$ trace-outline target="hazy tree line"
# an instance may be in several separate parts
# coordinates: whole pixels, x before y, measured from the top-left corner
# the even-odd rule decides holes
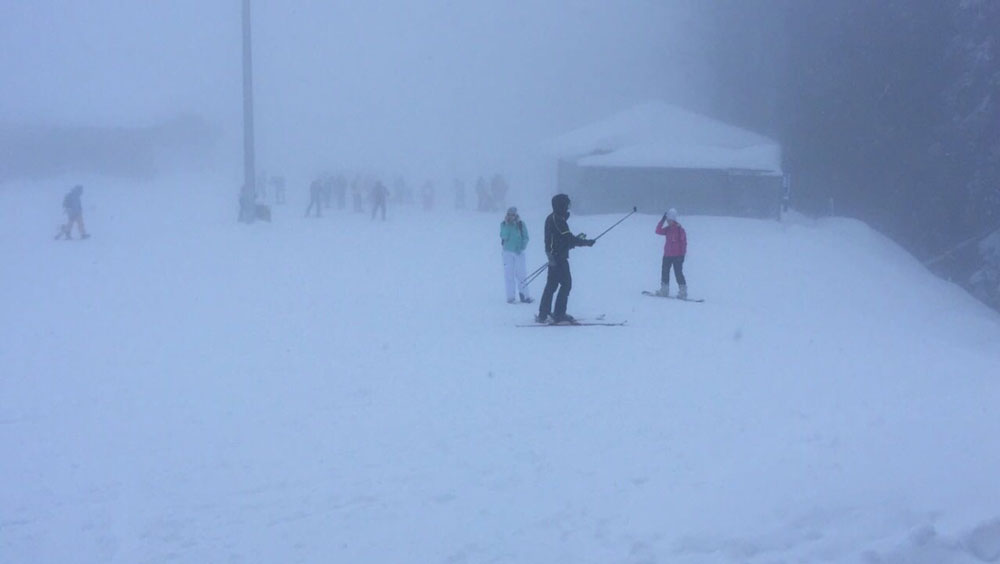
[[[1000,229],[1000,2],[989,0],[721,0],[703,5],[711,22],[708,45],[715,95],[710,110],[724,119],[776,136],[783,144],[785,170],[793,175],[794,205],[807,213],[856,216],[891,236],[941,274],[963,284],[996,307],[1000,307],[1000,249],[990,249],[987,235]]]
[[[216,143],[220,133],[201,116],[183,115],[154,125],[142,127],[18,124],[0,123],[0,183],[16,179],[41,179],[66,174],[74,175],[93,174],[139,179],[149,179],[169,170],[206,170],[214,165]]]

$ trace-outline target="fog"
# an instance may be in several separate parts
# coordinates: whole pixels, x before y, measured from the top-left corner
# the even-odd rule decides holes
[[[242,0],[7,0],[0,14],[0,441],[0,564],[84,562],[200,564],[221,562],[480,563],[1000,563],[999,315],[972,298],[1000,307],[1000,0],[576,0],[252,0],[257,181],[243,184]]]
[[[518,163],[543,139],[636,103],[655,98],[696,106],[707,81],[691,31],[698,28],[695,2],[484,2],[424,1],[337,2],[260,0],[253,2],[255,108],[259,168],[311,174],[327,167],[367,167],[413,174],[461,174]],[[237,170],[241,147],[241,3],[178,0],[163,4],[99,0],[88,3],[44,1],[7,4],[0,28],[0,72],[7,84],[0,116],[4,122],[122,126],[154,124],[181,114],[198,114],[221,129],[220,158],[226,169]]]

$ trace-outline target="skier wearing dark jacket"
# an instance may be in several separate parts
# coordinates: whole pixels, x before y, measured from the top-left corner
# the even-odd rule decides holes
[[[67,223],[60,227],[55,239],[72,239],[71,231],[75,224],[78,228],[81,239],[89,238],[83,223],[81,198],[83,190],[82,185],[77,185],[64,197],[63,204],[64,211],[67,215]]]
[[[567,222],[569,216],[570,198],[564,194],[557,194],[551,200],[553,211],[546,219],[544,227],[544,238],[546,254],[549,260],[546,286],[541,297],[537,322],[542,323],[547,322],[551,316],[552,322],[574,322],[574,318],[566,313],[568,297],[572,287],[572,281],[568,259],[569,249],[580,246],[593,246],[596,241],[587,239],[583,234],[575,235],[570,231]],[[558,294],[556,298],[554,312],[552,308],[552,298],[558,288]]]

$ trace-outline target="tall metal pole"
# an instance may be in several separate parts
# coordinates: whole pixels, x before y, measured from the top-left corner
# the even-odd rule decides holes
[[[243,115],[244,137],[244,182],[240,196],[240,221],[251,224],[255,218],[255,207],[256,187],[254,127],[252,64],[251,19],[250,0],[243,0],[242,5],[243,50]]]

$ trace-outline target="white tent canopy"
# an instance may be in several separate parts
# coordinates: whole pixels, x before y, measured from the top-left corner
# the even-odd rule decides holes
[[[547,142],[548,151],[561,159],[573,160],[580,166],[715,169],[741,169],[776,174],[781,174],[781,146],[770,138],[661,102],[652,102],[636,106],[606,119],[577,129]]]

